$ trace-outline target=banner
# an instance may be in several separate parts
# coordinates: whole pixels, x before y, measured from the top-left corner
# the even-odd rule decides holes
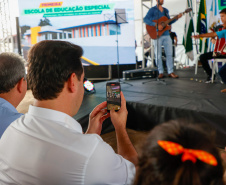
[[[219,8],[219,10],[221,10],[225,8],[226,8],[226,0],[218,0]]]
[[[206,33],[207,33],[207,20],[206,5],[206,0],[201,0],[200,2],[199,13],[198,11],[197,27],[197,33],[201,34]],[[200,38],[200,48],[199,46],[200,53],[202,50],[202,40],[204,39]],[[207,44],[206,42],[204,52],[206,52],[207,48]]]
[[[185,48],[185,52],[188,57],[190,60],[194,60],[193,45],[191,35],[192,37],[192,32],[194,32],[194,28],[192,16],[194,15],[192,14],[194,13],[190,12],[185,15],[185,24],[183,40],[183,44]],[[191,0],[187,0],[187,8],[188,8],[192,7],[192,3]]]
[[[61,40],[68,41],[81,46],[84,51],[84,56],[82,57],[83,65],[101,65],[118,64],[126,64],[135,63],[135,44],[134,21],[134,6],[133,1],[129,0],[69,0],[49,2],[49,0],[37,0],[33,1],[29,0],[19,0],[20,26],[22,34],[22,45],[25,56],[30,47],[43,40]],[[117,52],[117,41],[118,43],[118,52]],[[119,55],[119,60],[118,62],[117,55]]]

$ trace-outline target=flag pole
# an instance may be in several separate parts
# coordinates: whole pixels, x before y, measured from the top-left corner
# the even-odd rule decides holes
[[[197,26],[197,33],[201,34],[206,33],[207,33],[207,15],[206,4],[206,0],[200,0],[198,15]],[[201,51],[203,45],[202,44],[202,38],[200,38],[199,49]],[[207,47],[207,43],[205,39],[204,52],[206,52]]]
[[[192,0],[191,1],[189,0],[190,2],[191,4],[192,2],[191,6],[192,10],[192,14],[191,18],[193,23],[194,30],[194,34],[196,35],[196,31],[197,19],[197,1],[195,0],[195,13],[194,13],[193,9],[193,5]],[[199,53],[197,39],[195,39],[196,51],[197,55]],[[195,15],[195,22],[193,18],[193,17]]]

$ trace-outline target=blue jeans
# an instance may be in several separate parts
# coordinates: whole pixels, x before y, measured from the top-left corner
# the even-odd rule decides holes
[[[223,82],[226,84],[226,64],[222,66],[219,71],[219,74]]]
[[[164,72],[162,61],[162,46],[163,44],[164,48],[166,56],[166,62],[168,74],[172,73],[173,71],[173,65],[172,48],[172,40],[170,36],[168,35],[164,36],[162,36],[158,39],[154,40],[154,44],[155,58],[157,58],[157,63],[159,74]],[[157,45],[158,45],[158,49],[157,50]],[[158,54],[157,56],[157,52],[158,50]],[[158,44],[157,43],[158,41]]]

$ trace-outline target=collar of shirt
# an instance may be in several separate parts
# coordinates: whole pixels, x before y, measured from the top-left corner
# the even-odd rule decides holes
[[[152,8],[154,8],[160,11],[161,12],[158,7],[157,5]],[[164,8],[163,7],[163,9],[164,9]]]
[[[0,98],[0,107],[4,107],[9,109],[9,110],[13,112],[18,113],[18,112],[14,106],[6,100],[2,98]]]
[[[163,6],[163,11],[160,11],[157,5],[153,7],[152,6],[152,10],[154,10],[153,14],[154,12],[154,18],[153,16],[154,20],[161,18],[163,16],[167,16],[166,13],[168,12],[165,12],[165,8]]]
[[[30,105],[29,107],[28,114],[32,115],[36,117],[39,117],[50,120],[67,128],[75,130],[80,133],[84,133],[82,132],[82,128],[81,126],[75,119],[68,115],[62,112],[50,109],[38,107]]]

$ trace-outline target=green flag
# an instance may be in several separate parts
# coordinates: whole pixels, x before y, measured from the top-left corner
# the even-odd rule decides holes
[[[192,12],[190,12],[185,15],[185,24],[183,40],[183,44],[185,48],[185,52],[190,60],[194,60],[193,48],[192,41],[192,37],[191,39],[192,33],[193,31],[194,33],[194,29],[192,16]],[[192,7],[192,3],[191,0],[187,0],[187,8]]]
[[[198,15],[197,24],[197,33],[201,34],[206,33],[207,33],[207,23],[206,18],[207,20],[206,16],[207,18],[206,11],[206,0],[201,0],[200,3]],[[202,47],[202,37],[200,40],[200,45],[199,49],[201,53]],[[207,48],[207,43],[206,41],[205,46],[204,52],[206,52]]]

